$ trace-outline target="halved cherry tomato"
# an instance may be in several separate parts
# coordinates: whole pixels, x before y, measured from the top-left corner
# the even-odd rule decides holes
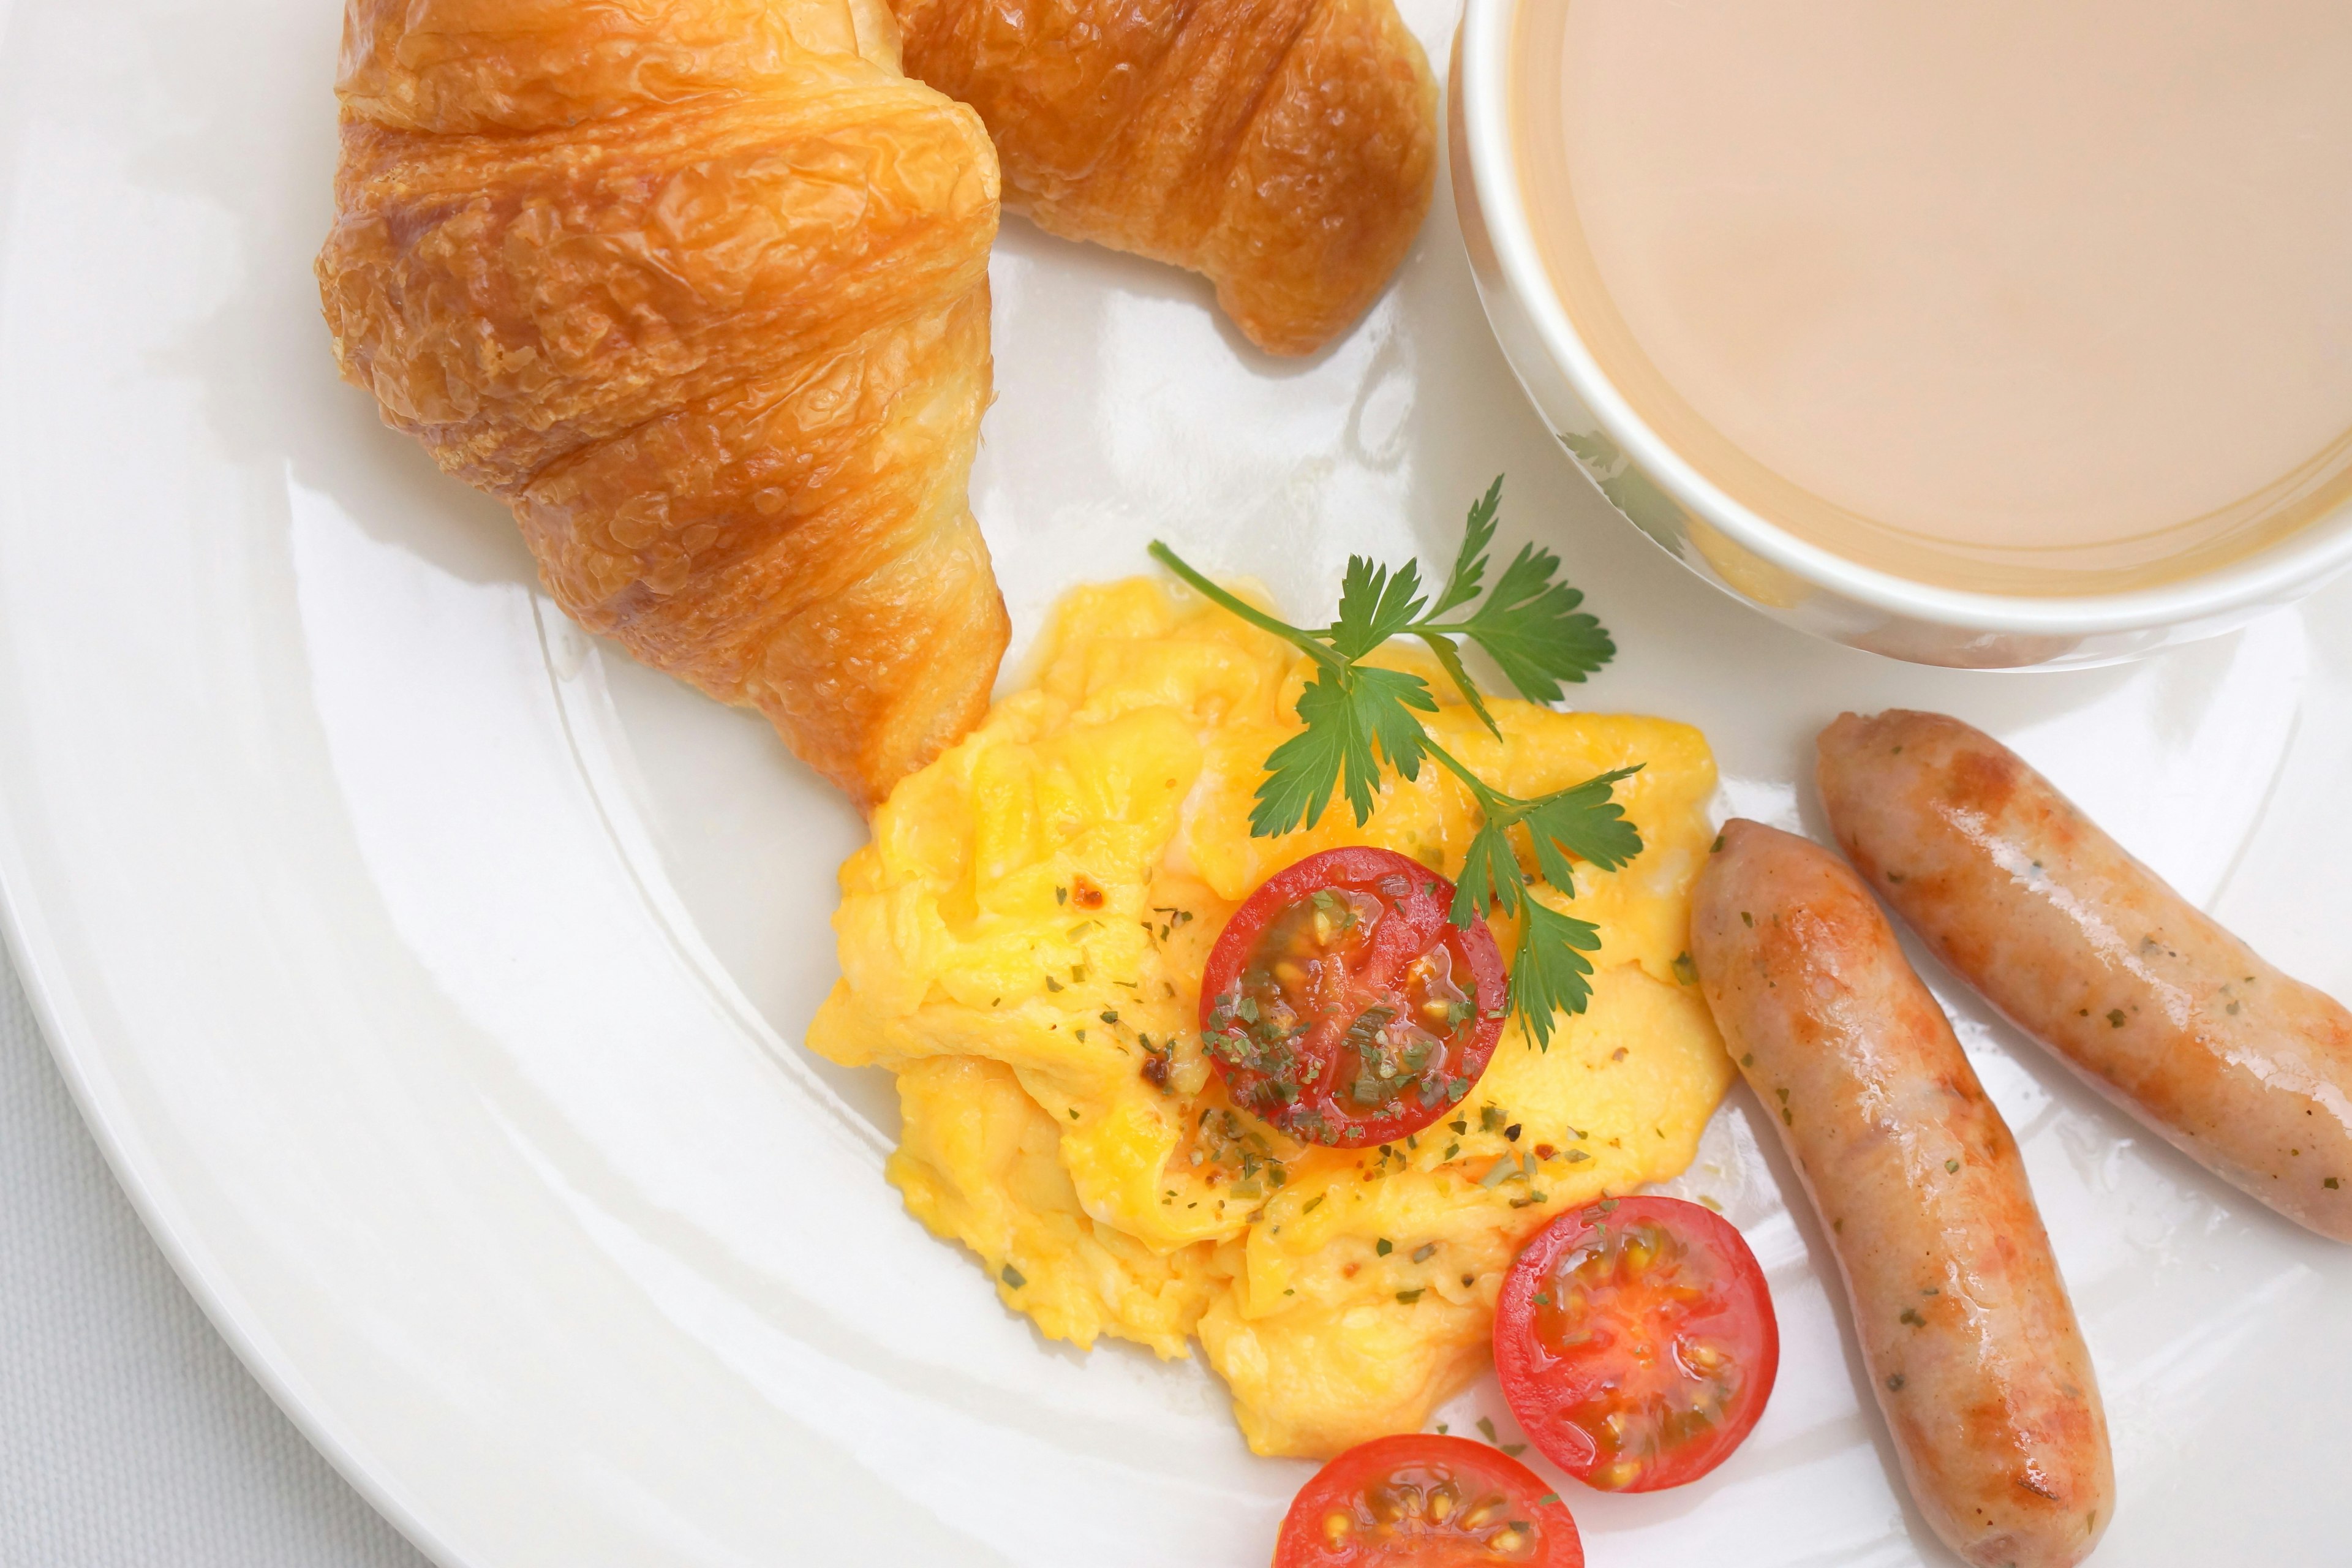
[[[1267,879],[1235,912],[1213,948],[1203,976],[1200,1017],[1204,1048],[1235,1101],[1296,1138],[1342,1148],[1396,1141],[1449,1113],[1484,1072],[1499,1036],[1507,1005],[1507,976],[1496,943],[1482,918],[1465,930],[1449,923],[1454,884],[1403,855],[1380,848],[1348,847],[1311,855]]]
[[[1273,1568],[1483,1568],[1493,1563],[1528,1568],[1582,1568],[1584,1557],[1574,1520],[1546,1482],[1525,1466],[1494,1448],[1459,1437],[1420,1434],[1378,1438],[1350,1449],[1328,1463],[1296,1496],[1278,1536]]]
[[[1494,1324],[1495,1361],[1505,1396],[1530,1439],[1559,1467],[1601,1490],[1646,1491],[1685,1484],[1706,1474],[1739,1446],[1763,1412],[1776,1377],[1779,1349],[1777,1322],[1762,1272],[1736,1226],[1702,1206],[1664,1196],[1604,1200],[1560,1216],[1528,1244],[1503,1279]]]

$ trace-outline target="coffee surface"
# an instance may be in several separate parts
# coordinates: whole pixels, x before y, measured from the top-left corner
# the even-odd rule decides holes
[[[1529,207],[1570,318],[1634,410],[1718,487],[1796,532],[1857,560],[1923,580],[2004,591],[2100,593],[2179,576],[2263,546],[2326,511],[2352,488],[2352,4],[2337,0],[1532,0],[1522,22],[1514,106]]]

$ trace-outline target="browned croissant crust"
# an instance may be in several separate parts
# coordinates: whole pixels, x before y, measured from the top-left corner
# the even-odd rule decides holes
[[[981,113],[1002,159],[1005,204],[1051,232],[1173,262],[1208,275],[1224,310],[1255,344],[1277,353],[1310,353],[1352,323],[1376,298],[1407,251],[1431,201],[1436,160],[1436,89],[1423,51],[1388,0],[889,0],[903,28],[907,69]]]
[[[339,91],[343,106],[335,224],[316,266],[341,367],[449,472],[510,502],[552,595],[584,625],[719,699],[762,709],[795,752],[868,807],[980,716],[1007,638],[1007,621],[965,490],[991,376],[986,260],[997,216],[997,164],[976,117],[898,70],[895,25],[874,0],[349,0]]]

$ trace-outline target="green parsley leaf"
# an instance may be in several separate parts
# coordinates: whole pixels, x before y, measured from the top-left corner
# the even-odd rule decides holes
[[[1449,915],[1452,924],[1467,929],[1474,917],[1499,909],[1505,916],[1517,913],[1524,880],[1506,833],[1488,825],[1475,835],[1465,852],[1463,868],[1457,879],[1455,898]]]
[[[1503,482],[1499,477],[1470,511],[1455,564],[1428,618],[1405,627],[1429,643],[1483,720],[1487,717],[1451,648],[1439,649],[1436,637],[1445,633],[1465,636],[1484,648],[1514,687],[1531,700],[1549,702],[1559,699],[1561,682],[1580,682],[1615,655],[1614,644],[1594,616],[1578,613],[1583,595],[1570,584],[1556,580],[1560,563],[1557,556],[1531,544],[1524,545],[1467,619],[1448,623],[1439,617],[1477,598],[1484,583]]]
[[[1257,787],[1250,828],[1256,837],[1276,837],[1318,822],[1339,782],[1353,732],[1349,727],[1310,724],[1278,746],[1267,759],[1267,775]],[[1327,670],[1302,695],[1297,707],[1303,717],[1309,708],[1309,694],[1336,679]]]
[[[1295,709],[1306,727],[1276,748],[1267,760],[1268,774],[1257,789],[1250,824],[1255,837],[1273,837],[1318,823],[1335,789],[1343,789],[1359,825],[1370,819],[1380,781],[1382,757],[1409,781],[1416,779],[1430,740],[1414,712],[1436,712],[1436,700],[1420,677],[1400,671],[1354,667],[1342,669],[1325,668],[1302,692]]]
[[[1352,671],[1356,686],[1354,699],[1360,719],[1385,758],[1408,783],[1418,779],[1420,763],[1433,744],[1414,711],[1436,713],[1438,703],[1421,676],[1375,668],[1359,668]],[[1369,805],[1358,810],[1359,825],[1369,817]]]
[[[1468,778],[1487,818],[1467,849],[1450,919],[1465,927],[1472,916],[1498,909],[1507,916],[1528,912],[1514,971],[1514,1000],[1540,1048],[1548,1048],[1553,1005],[1571,1014],[1580,1012],[1589,997],[1591,965],[1580,954],[1598,949],[1596,927],[1534,903],[1507,833],[1512,825],[1526,822],[1540,872],[1562,894],[1574,896],[1571,853],[1603,869],[1613,869],[1628,862],[1643,847],[1640,835],[1611,797],[1614,785],[1637,769],[1619,769],[1530,802],[1502,795]],[[1434,751],[1460,775],[1465,772]]]
[[[1529,897],[1527,901],[1512,976],[1514,997],[1529,1032],[1540,1048],[1547,1049],[1558,1013],[1580,1014],[1590,997],[1592,963],[1584,955],[1601,948],[1597,925],[1557,911]]]
[[[1549,552],[1527,543],[1504,571],[1486,597],[1460,629],[1487,653],[1513,686],[1530,700],[1548,703],[1560,699],[1562,683],[1580,683],[1615,655],[1615,645],[1593,616],[1577,613],[1584,595],[1569,584],[1553,581],[1561,563]]]
[[[1465,537],[1444,589],[1430,611],[1433,616],[1440,615],[1478,597],[1486,563],[1487,553],[1495,531],[1504,478],[1498,475],[1482,498],[1472,504],[1465,520]]]
[[[1335,651],[1349,660],[1359,659],[1405,631],[1418,618],[1425,602],[1421,597],[1417,562],[1409,561],[1393,574],[1362,556],[1350,556],[1344,578],[1339,617],[1328,629],[1327,637]]]
[[[1529,804],[1524,816],[1540,869],[1546,880],[1566,896],[1573,896],[1573,872],[1566,856],[1572,853],[1601,870],[1617,870],[1637,856],[1643,846],[1638,831],[1612,797],[1614,784],[1641,771],[1638,764],[1600,774]]]

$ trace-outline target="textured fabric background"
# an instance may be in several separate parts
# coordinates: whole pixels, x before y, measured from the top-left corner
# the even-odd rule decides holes
[[[425,1561],[340,1479],[275,1406],[214,1331],[144,1231],[85,1128],[48,1054],[5,952],[0,953],[0,1566],[24,1568],[426,1568]]]

